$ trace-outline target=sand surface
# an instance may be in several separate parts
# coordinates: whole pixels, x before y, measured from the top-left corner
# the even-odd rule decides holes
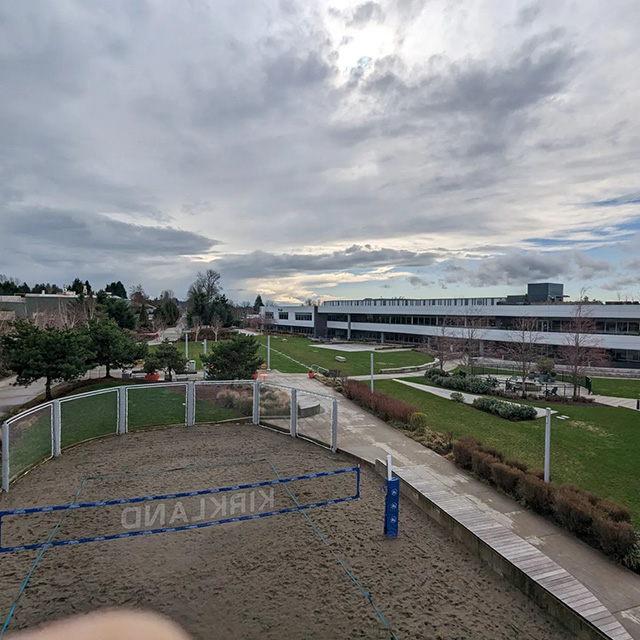
[[[108,606],[143,607],[169,615],[196,638],[256,639],[353,638],[390,638],[370,603],[336,560],[337,553],[368,592],[399,639],[510,638],[560,639],[572,637],[558,623],[473,556],[408,501],[401,502],[399,539],[387,540],[382,533],[384,503],[383,480],[368,469],[361,470],[361,499],[306,511],[329,545],[325,544],[300,512],[199,529],[46,549],[13,616],[9,631]],[[352,462],[313,445],[256,426],[228,425],[165,428],[89,442],[33,470],[0,499],[0,510],[69,503],[81,486],[80,502],[180,492],[263,481],[283,477],[354,466]],[[152,528],[207,520],[295,506],[291,493],[301,504],[351,495],[355,488],[355,473],[289,484],[291,495],[280,484],[269,494],[213,496],[218,503],[199,497],[170,499],[154,503],[85,509],[65,513],[55,540]],[[4,619],[39,551],[30,550],[0,555],[0,622]],[[3,546],[46,540],[61,512],[9,518],[3,525]],[[202,468],[165,472],[170,468],[196,465]],[[109,477],[81,481],[94,475],[114,475]]]

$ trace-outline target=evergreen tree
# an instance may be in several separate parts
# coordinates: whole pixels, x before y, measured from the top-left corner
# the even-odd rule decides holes
[[[127,297],[127,293],[126,289],[121,281],[116,281],[118,282],[113,282],[109,284],[105,287],[105,291],[115,296],[126,299]]]
[[[41,329],[27,321],[19,321],[14,324],[13,331],[1,338],[3,357],[8,367],[17,374],[17,384],[27,386],[40,379],[45,378],[46,400],[52,400],[51,387],[53,382],[74,380],[82,376],[89,369],[87,364],[92,358],[88,337],[85,333],[69,329],[48,327]]]
[[[128,301],[122,300],[118,298],[106,298],[102,304],[101,302],[101,309],[105,314],[114,319],[120,328],[125,329],[134,330],[136,327],[136,319],[132,309]]]
[[[69,287],[69,290],[75,293],[79,296],[83,296],[83,288],[84,284],[83,283],[79,278],[75,278],[72,283]]]
[[[255,300],[253,307],[253,309],[255,313],[259,313],[262,306],[264,306],[262,298],[260,294],[258,294]]]
[[[106,316],[90,321],[88,328],[88,333],[91,345],[92,354],[91,365],[106,366],[106,377],[111,377],[111,368],[122,368],[128,365],[132,365],[135,361],[144,357],[146,350],[146,345],[137,343],[132,336],[122,330],[112,318]]]
[[[218,380],[251,379],[264,360],[258,355],[259,342],[252,336],[237,333],[228,340],[220,342],[210,354],[201,357],[209,379]]]
[[[168,374],[169,381],[172,381],[172,372],[181,373],[185,371],[186,367],[186,360],[180,353],[175,345],[167,340],[164,340],[158,347],[153,354],[153,361]]]

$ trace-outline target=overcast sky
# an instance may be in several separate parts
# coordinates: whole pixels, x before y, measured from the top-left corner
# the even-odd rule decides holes
[[[0,273],[29,281],[70,282],[76,275],[99,287],[119,278],[128,286],[141,282],[151,295],[170,287],[181,297],[197,271],[211,267],[221,272],[225,292],[235,300],[253,300],[256,294],[279,301],[377,296],[435,297],[522,292],[528,281],[559,280],[572,295],[587,285],[594,296],[640,295],[640,2],[636,0],[394,0],[390,2],[263,1],[23,0],[0,2]]]

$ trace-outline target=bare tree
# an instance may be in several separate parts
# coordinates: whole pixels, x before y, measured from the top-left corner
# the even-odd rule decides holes
[[[221,318],[217,314],[213,316],[211,324],[211,328],[214,333],[215,338],[215,342],[217,342],[219,333],[224,327],[224,324]]]
[[[605,350],[600,347],[600,340],[595,332],[596,328],[591,310],[588,305],[588,298],[581,296],[581,301],[576,303],[573,307],[568,330],[564,338],[564,345],[560,347],[560,355],[564,364],[569,367],[569,375],[573,388],[573,398],[576,399],[580,394],[580,381],[590,367],[605,366],[609,363],[609,358]]]
[[[518,371],[522,379],[522,398],[526,397],[525,382],[527,375],[531,370],[539,355],[540,347],[540,336],[538,332],[539,322],[537,318],[529,317],[522,317],[517,319],[511,331],[512,335],[509,341],[505,343],[502,349],[502,353],[505,359],[516,362]]]
[[[462,327],[462,336],[460,341],[461,353],[461,358],[469,376],[474,375],[474,359],[480,355],[480,348],[482,335],[483,335],[481,318],[477,314],[473,308],[466,315],[460,316],[458,320]]]
[[[262,321],[262,329],[267,333],[273,332],[274,323],[275,325],[273,314],[272,312],[265,312],[261,319]]]
[[[191,329],[194,333],[194,339],[197,343],[199,334],[203,326],[202,318],[198,315],[193,315],[191,318]]]
[[[212,269],[208,269],[204,272],[198,272],[195,280],[189,288],[188,297],[191,298],[199,294],[203,294],[208,302],[211,302],[221,291],[221,287],[219,283],[221,277],[219,273]]]
[[[456,356],[457,340],[452,336],[451,319],[447,316],[442,319],[442,325],[438,327],[438,333],[430,338],[430,342],[431,346],[429,350],[431,354],[438,360],[440,370],[444,371],[445,364]]]

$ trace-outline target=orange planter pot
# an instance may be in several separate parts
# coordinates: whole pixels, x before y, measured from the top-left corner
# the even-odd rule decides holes
[[[145,376],[145,380],[150,381],[156,382],[159,381],[160,375],[161,374],[146,374]]]

